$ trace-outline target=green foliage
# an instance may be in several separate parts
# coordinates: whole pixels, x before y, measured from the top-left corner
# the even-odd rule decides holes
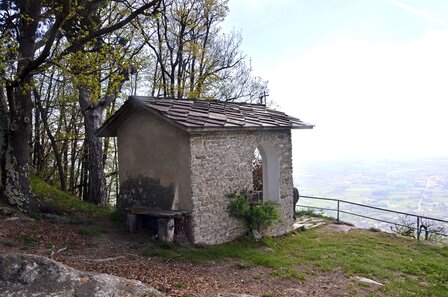
[[[32,212],[28,215],[32,218],[35,219],[39,219],[39,214],[35,212]]]
[[[82,226],[78,229],[78,233],[81,235],[86,236],[92,236],[97,235],[101,232],[98,230],[93,230],[93,229]]]
[[[260,201],[255,203],[251,206],[250,210],[249,220],[251,228],[256,227],[258,229],[262,226],[269,226],[273,225],[275,221],[277,221],[280,217],[276,204],[272,202],[268,201]]]
[[[166,241],[163,241],[159,243],[159,247],[162,249],[167,250],[173,249],[175,247],[174,243]]]
[[[260,230],[261,227],[267,227],[273,225],[280,217],[276,204],[272,202],[268,201],[258,201],[252,204],[249,203],[249,194],[247,190],[241,190],[239,191],[235,191],[227,195],[231,200],[229,209],[231,215],[245,220],[251,230]]]
[[[31,185],[34,193],[39,202],[53,208],[57,213],[64,213],[72,215],[82,215],[90,217],[94,217],[98,216],[105,217],[110,216],[114,209],[109,208],[104,208],[94,204],[82,201],[48,184],[36,176],[31,176]]]
[[[24,237],[24,240],[27,247],[31,247],[35,246],[38,242],[38,239],[33,235],[28,235]]]
[[[124,216],[119,213],[118,210],[115,210],[110,213],[109,218],[114,222],[123,222],[125,218],[124,217]]]
[[[248,201],[248,193],[245,189],[241,191],[235,191],[227,195],[227,197],[231,199],[230,208],[230,214],[237,217],[245,217],[248,213],[250,209],[250,207]]]

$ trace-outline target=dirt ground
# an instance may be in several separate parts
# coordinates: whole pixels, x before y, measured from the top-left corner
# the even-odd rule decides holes
[[[224,293],[236,293],[260,296],[364,296],[375,291],[374,286],[360,285],[340,272],[320,272],[309,267],[297,267],[298,272],[308,270],[306,279],[282,279],[271,274],[269,268],[259,266],[242,268],[235,259],[231,259],[203,264],[193,264],[186,261],[178,261],[145,256],[144,249],[151,245],[150,239],[142,234],[129,234],[120,226],[111,222],[93,223],[87,228],[83,225],[55,222],[44,219],[30,219],[22,218],[13,220],[0,216],[0,253],[16,252],[43,255],[77,269],[111,274],[141,281],[150,285],[170,296],[214,296]],[[88,230],[99,230],[97,234],[87,234]]]

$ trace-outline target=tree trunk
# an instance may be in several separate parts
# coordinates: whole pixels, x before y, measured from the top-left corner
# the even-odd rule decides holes
[[[32,135],[32,111],[31,84],[32,74],[27,74],[15,83],[6,83],[6,89],[9,111],[9,117],[10,125],[7,134],[7,143],[4,165],[3,194],[11,205],[16,205],[22,212],[31,212],[37,210],[37,202],[32,193],[29,177],[29,168],[31,160],[31,147],[29,142]],[[35,56],[35,41],[41,7],[41,1],[19,1],[17,5],[21,13],[28,16],[21,19],[18,25],[19,42],[18,51],[20,59],[17,65],[19,77],[22,73],[29,66],[30,60]]]
[[[34,136],[33,161],[33,165],[36,171],[37,172],[41,172],[43,169],[43,150],[41,142],[41,124],[40,117],[38,112],[36,112],[34,118]],[[38,99],[34,98],[36,104],[37,104],[37,100]]]
[[[70,173],[69,184],[72,195],[76,195],[76,183],[78,175],[76,173],[80,170],[76,170],[76,161],[78,161],[78,168],[80,167],[79,166],[82,162],[82,153],[80,153],[78,148],[78,144],[79,132],[76,126],[72,129],[74,129],[74,139],[72,140],[70,156]],[[81,152],[82,152],[83,149],[81,147]]]
[[[0,178],[1,176],[0,183],[0,199],[5,198],[3,191],[6,184],[5,166],[6,156],[6,152],[8,144],[7,141],[8,140],[9,122],[8,111],[3,88],[0,88]]]
[[[32,133],[31,124],[32,108],[31,91],[27,88],[16,87],[16,93],[12,87],[7,87],[7,91],[8,101],[14,104],[14,112],[16,116],[12,119],[8,133],[4,170],[4,175],[3,194],[10,204],[17,206],[22,212],[32,212],[37,210],[37,203],[35,198],[32,193],[29,178],[29,169],[31,150],[29,142]]]
[[[85,135],[88,146],[88,167],[89,173],[88,192],[87,201],[95,203],[104,206],[108,205],[106,186],[106,182],[104,172],[103,156],[102,143],[102,139],[95,135],[96,130],[100,127],[102,117],[103,109],[101,106],[91,104],[90,92],[87,87],[82,86],[78,88],[79,94],[79,101],[84,118]]]
[[[36,118],[39,113],[43,122],[45,130],[50,141],[53,151],[59,175],[61,190],[65,192],[67,191],[65,173],[63,167],[61,154],[57,146],[56,140],[52,132],[48,123],[47,112],[49,111],[44,111],[42,105],[40,101],[41,97],[36,88],[33,88],[34,98],[35,96],[35,101],[37,105],[38,112],[36,112]]]
[[[88,191],[88,168],[87,170],[88,164],[88,147],[86,139],[83,144],[82,153],[81,169],[80,182],[80,188],[79,186],[80,191],[79,194],[80,198],[84,201],[88,201],[89,194]]]

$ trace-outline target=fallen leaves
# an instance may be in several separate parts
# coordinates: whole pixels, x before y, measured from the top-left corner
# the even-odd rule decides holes
[[[255,266],[240,267],[238,260],[217,261],[204,264],[194,264],[187,261],[180,262],[175,259],[166,259],[144,256],[143,252],[150,242],[144,234],[131,235],[124,232],[122,228],[109,222],[96,222],[94,227],[104,232],[98,232],[91,236],[83,236],[79,231],[79,225],[60,223],[53,223],[43,219],[33,221],[1,221],[0,242],[0,252],[22,252],[38,254],[46,256],[77,269],[111,274],[141,281],[150,285],[169,296],[179,297],[188,296],[211,296],[224,292],[229,292],[259,296],[273,294],[277,296],[311,296],[315,294],[322,296],[345,296],[350,290],[349,279],[340,273],[316,273],[303,284],[299,279],[281,279],[271,274],[269,269],[265,267]],[[320,287],[323,282],[333,284],[331,290],[324,290]],[[34,238],[32,246],[30,238]]]

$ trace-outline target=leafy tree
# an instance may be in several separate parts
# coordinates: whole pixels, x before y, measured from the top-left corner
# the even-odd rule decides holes
[[[0,36],[2,57],[0,61],[1,88],[2,98],[6,96],[0,107],[0,118],[5,124],[1,130],[2,159],[2,180],[1,193],[3,197],[23,211],[28,212],[36,209],[36,201],[30,188],[29,173],[31,149],[29,142],[32,136],[32,113],[33,109],[32,92],[33,76],[69,55],[76,54],[84,49],[86,44],[93,44],[98,40],[107,35],[122,28],[150,9],[153,13],[158,8],[160,0],[154,0],[149,2],[135,1],[119,1],[124,9],[103,26],[89,26],[81,28],[82,34],[68,40],[64,38],[69,34],[64,25],[78,19],[80,15],[90,15],[88,10],[97,5],[105,5],[116,1],[75,1],[69,0],[53,1],[35,0],[13,1],[3,0],[0,4]]]
[[[143,93],[162,97],[215,99],[228,100],[255,100],[267,89],[266,82],[252,75],[250,61],[240,52],[241,36],[235,32],[223,35],[220,26],[228,12],[227,0],[61,0],[57,1],[35,0],[0,0],[0,197],[26,212],[37,210],[38,206],[30,188],[29,175],[32,170],[50,183],[59,184],[61,189],[78,195],[81,199],[103,205],[108,205],[108,194],[118,192],[116,139],[103,139],[95,137],[95,132],[105,118],[117,109],[123,99],[119,95]]]
[[[156,61],[145,70],[150,73],[152,83],[150,87],[152,96],[157,96],[179,98],[191,98],[214,99],[229,101],[239,100],[252,101],[256,99],[267,90],[267,82],[253,76],[250,63],[240,51],[241,35],[235,32],[223,34],[220,26],[228,12],[227,0],[162,0],[163,12],[156,18],[148,20],[140,24],[140,33],[149,49],[148,54]]]

